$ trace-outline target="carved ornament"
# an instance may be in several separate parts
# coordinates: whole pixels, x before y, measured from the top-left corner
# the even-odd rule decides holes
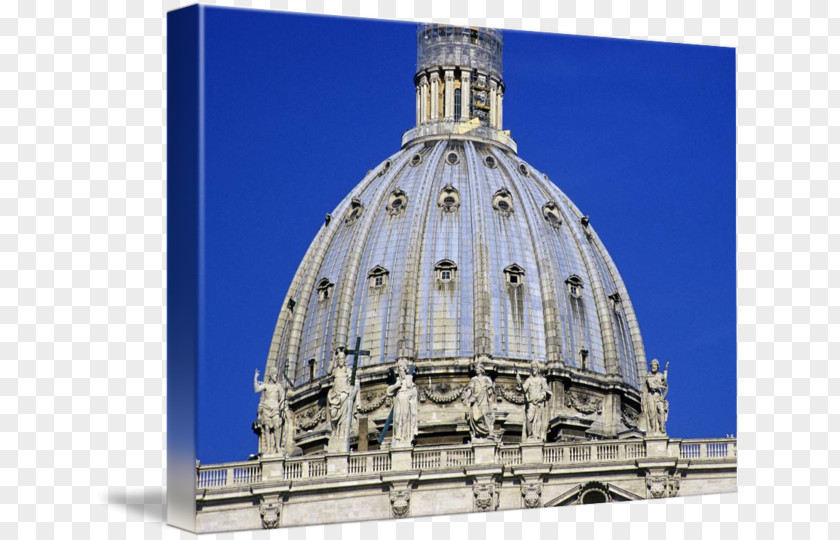
[[[363,394],[361,402],[358,408],[358,411],[363,414],[368,414],[378,409],[389,400],[384,393],[377,400],[375,392],[367,392]]]
[[[296,418],[296,425],[298,429],[306,431],[306,430],[310,430],[320,424],[326,419],[325,410],[326,409],[314,407],[298,414]]]
[[[525,404],[525,398],[523,393],[515,387],[499,386],[499,395],[509,402],[514,404],[521,405]]]
[[[407,488],[400,489],[392,488],[390,492],[390,498],[392,514],[394,518],[403,518],[408,515],[411,492],[411,490]]]
[[[533,482],[522,483],[521,488],[521,492],[524,504],[526,508],[537,508],[541,506],[542,485],[542,481],[531,481]]]
[[[483,482],[474,484],[473,487],[475,502],[476,511],[495,511],[498,506],[498,491],[496,483],[497,482],[492,481],[488,482]]]
[[[278,528],[279,527],[281,503],[279,502],[269,502],[264,500],[260,502],[259,509],[263,528],[268,529]]]
[[[451,384],[444,382],[431,386],[423,388],[423,393],[428,399],[437,404],[444,405],[451,403],[460,397],[460,396],[466,388],[466,386],[454,387]]]
[[[638,428],[638,418],[639,414],[638,412],[626,407],[622,407],[621,412],[621,419],[623,424],[629,428]]]
[[[596,397],[589,394],[569,392],[567,393],[565,402],[566,406],[574,409],[583,414],[602,414],[602,398]]]

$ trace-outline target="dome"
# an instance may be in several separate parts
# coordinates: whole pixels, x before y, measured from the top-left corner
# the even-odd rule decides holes
[[[480,356],[499,385],[510,383],[534,361],[543,363],[556,388],[555,436],[612,436],[632,426],[639,407],[638,389],[645,370],[645,355],[639,328],[628,293],[616,267],[594,229],[593,224],[546,175],[519,157],[516,144],[502,125],[501,40],[493,33],[479,34],[470,45],[470,32],[427,24],[417,32],[420,48],[416,83],[417,125],[404,134],[401,149],[373,168],[328,216],[301,262],[281,309],[267,361],[283,370],[292,388],[291,404],[306,425],[316,425],[334,350],[359,342],[366,353],[357,360],[363,393],[376,402],[397,359],[408,358],[415,364],[419,383],[428,379],[429,397],[434,402],[433,380],[444,392],[469,379],[470,363]],[[459,412],[430,411],[426,419],[421,405],[420,432],[435,433],[438,442],[464,431]],[[518,404],[506,418],[514,432],[522,424]],[[440,66],[425,59],[436,55],[453,64]],[[377,427],[384,421],[383,409],[371,419]],[[499,57],[487,57],[486,50],[497,50]],[[450,38],[458,48],[445,47]]]
[[[432,140],[408,145],[372,170],[341,202],[315,238],[294,279],[289,296],[296,304],[290,318],[277,329],[280,357],[294,359],[288,375],[299,385],[325,375],[334,348],[352,343],[358,335],[370,356],[361,358],[360,367],[393,363],[400,356],[421,359],[469,359],[481,353],[496,359],[554,362],[615,376],[637,388],[644,355],[633,310],[618,271],[588,221],[554,183],[510,151],[493,144],[464,140]],[[308,360],[316,359],[314,374],[308,370]]]

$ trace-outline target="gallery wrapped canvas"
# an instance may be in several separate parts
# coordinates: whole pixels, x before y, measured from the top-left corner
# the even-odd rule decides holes
[[[736,490],[735,400],[734,57],[733,49],[537,34],[438,24],[411,24],[193,6],[169,13],[169,284],[169,523],[201,532],[640,500]]]

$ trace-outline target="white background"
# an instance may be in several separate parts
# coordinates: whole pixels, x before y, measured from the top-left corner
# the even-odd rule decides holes
[[[99,1],[92,3],[3,0],[0,9],[0,391],[0,538],[170,538],[188,535],[164,525],[165,433],[165,12],[189,3]],[[738,47],[738,144],[739,492],[735,494],[573,508],[502,512],[278,530],[269,536],[295,539],[452,538],[470,540],[488,537],[753,538],[840,538],[840,484],[838,443],[840,392],[838,361],[838,233],[840,198],[838,156],[840,136],[840,38],[840,6],[833,1],[696,2],[562,2],[432,2],[323,1],[218,2],[226,5],[669,41]],[[269,537],[265,531],[218,535],[227,538]]]

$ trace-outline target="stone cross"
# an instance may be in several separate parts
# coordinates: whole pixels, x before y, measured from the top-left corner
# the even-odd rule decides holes
[[[353,355],[353,365],[351,373],[350,386],[350,395],[348,398],[351,409],[347,417],[347,425],[346,434],[347,438],[346,445],[346,451],[350,452],[350,430],[353,414],[353,410],[352,408],[355,402],[356,394],[356,377],[360,356],[370,356],[370,350],[361,350],[361,337],[357,337],[355,347],[354,349],[345,348],[345,354],[349,355]]]

